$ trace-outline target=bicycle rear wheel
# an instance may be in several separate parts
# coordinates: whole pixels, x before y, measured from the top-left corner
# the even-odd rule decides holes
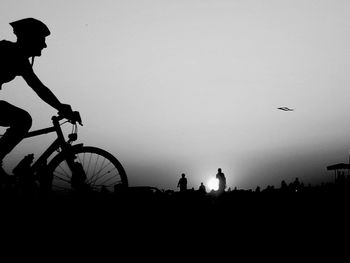
[[[100,148],[88,146],[82,146],[84,147],[72,148],[75,158],[74,162],[82,167],[85,178],[84,179],[84,184],[89,190],[101,192],[103,191],[112,193],[119,187],[128,187],[128,181],[126,173],[121,163],[110,153]],[[51,176],[52,174],[52,190],[56,192],[60,191],[69,192],[75,190],[72,178],[72,172],[68,165],[64,154],[59,154],[48,164],[48,171]]]

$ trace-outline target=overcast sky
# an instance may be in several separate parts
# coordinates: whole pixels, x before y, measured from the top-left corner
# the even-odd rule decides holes
[[[182,172],[187,175],[190,187],[198,188],[201,182],[206,183],[221,167],[227,178],[228,186],[248,189],[271,184],[279,187],[281,180],[292,181],[297,176],[302,182],[314,184],[333,180],[332,174],[326,171],[326,166],[340,162],[347,162],[350,148],[350,91],[350,2],[339,0],[241,0],[185,0],[181,1],[155,0],[100,0],[48,1],[2,0],[0,6],[0,25],[1,39],[16,41],[8,22],[27,17],[38,18],[48,25],[52,33],[47,40],[48,47],[35,61],[34,68],[38,76],[57,96],[62,102],[71,104],[74,109],[80,111],[85,125],[79,129],[81,142],[107,149],[124,164],[131,185],[150,185],[165,189],[175,189]],[[3,85],[0,97],[30,112],[34,120],[33,129],[50,125],[50,116],[56,112],[37,97],[21,78]],[[29,139],[20,144],[8,158],[9,167],[17,162],[26,154],[33,152],[38,156],[53,137],[46,136],[39,139]],[[283,105],[296,109],[291,112],[276,110]]]

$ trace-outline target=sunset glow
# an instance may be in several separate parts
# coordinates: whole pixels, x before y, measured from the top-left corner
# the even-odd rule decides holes
[[[219,180],[217,178],[213,177],[209,179],[207,185],[210,191],[213,190],[215,191],[218,190],[219,184]]]

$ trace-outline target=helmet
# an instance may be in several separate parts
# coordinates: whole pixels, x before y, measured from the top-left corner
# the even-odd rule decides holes
[[[34,36],[41,37],[45,37],[51,34],[47,26],[42,22],[36,19],[32,18],[26,18],[24,19],[18,20],[10,23],[10,24],[13,28],[13,30],[14,34],[18,37],[29,36],[33,37]]]

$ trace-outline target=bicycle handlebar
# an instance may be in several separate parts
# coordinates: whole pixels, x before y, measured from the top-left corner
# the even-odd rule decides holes
[[[71,113],[67,114],[63,114],[59,112],[58,112],[57,116],[52,117],[52,120],[56,120],[55,119],[59,121],[63,119],[67,119],[70,122],[75,125],[77,123],[82,126],[83,126],[81,117],[79,112],[77,111],[72,111]]]

